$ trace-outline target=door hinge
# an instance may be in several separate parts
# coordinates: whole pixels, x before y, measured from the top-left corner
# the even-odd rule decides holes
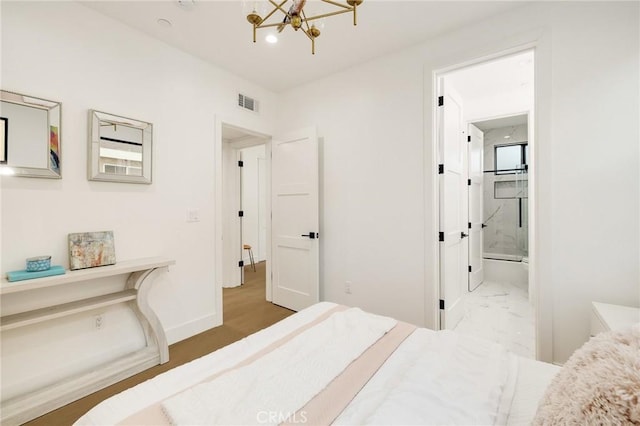
[[[440,299],[439,302],[439,308],[440,310],[444,310],[445,308],[445,301],[442,299]]]
[[[240,267],[243,267],[244,265],[243,259],[242,261],[241,259],[238,263],[239,268]]]
[[[467,142],[471,142],[471,137],[469,134],[467,137]]]
[[[472,227],[472,223],[470,222],[468,222],[468,229],[471,229]]]
[[[243,217],[244,215],[244,213],[241,209],[238,213],[239,218],[240,217]]]
[[[470,272],[472,272],[472,267],[470,264],[468,267],[468,272],[472,273]]]
[[[442,242],[444,241],[444,232],[439,232],[439,241]]]
[[[240,160],[238,162],[238,167],[243,167],[243,162],[244,161]]]
[[[438,174],[444,174],[444,164],[439,164],[438,167]]]
[[[472,184],[472,180],[470,179],[468,179],[468,186],[471,186]]]
[[[438,99],[438,106],[443,106],[444,104],[444,98],[443,96],[439,96]]]

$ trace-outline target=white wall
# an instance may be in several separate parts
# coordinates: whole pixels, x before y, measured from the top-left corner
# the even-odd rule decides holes
[[[266,256],[266,225],[265,168],[265,144],[241,150],[243,163],[242,174],[242,208],[244,215],[242,222],[242,234],[243,244],[248,244],[252,246],[253,253],[255,262],[264,260]],[[248,253],[245,249],[243,253],[243,259],[246,265],[250,262]]]
[[[214,278],[214,135],[217,117],[223,116],[252,128],[270,129],[274,120],[276,95],[150,38],[74,2],[2,2],[2,89],[63,102],[61,135],[63,180],[2,177],[1,272],[23,269],[25,257],[51,253],[53,263],[68,266],[66,240],[68,232],[114,230],[117,260],[164,255],[178,262],[165,277],[157,280],[149,298],[172,343],[222,323],[220,303],[221,291]],[[105,311],[105,327],[99,332],[93,329],[93,312],[20,329],[20,333],[2,333],[2,372],[3,398],[46,384],[70,372],[87,368],[142,346],[144,341],[126,309],[116,308]],[[153,185],[140,185],[87,181],[87,110],[96,109],[154,123]],[[2,298],[3,313],[29,303],[78,298],[82,294],[123,284],[124,276],[114,282],[91,282],[28,295],[19,300],[8,296]],[[236,89],[253,95],[262,101],[259,115],[236,108]],[[201,222],[186,223],[187,209],[199,209]]]
[[[296,116],[298,127],[316,124],[324,137],[323,180],[322,299],[361,307],[419,324],[432,324],[436,315],[437,243],[433,133],[433,93],[431,83],[433,72],[522,44],[536,42],[537,96],[536,161],[538,175],[536,269],[535,277],[542,283],[539,296],[545,321],[541,323],[542,332],[553,341],[553,353],[546,346],[542,351],[543,359],[562,362],[589,337],[589,303],[593,300],[639,306],[639,169],[639,40],[637,3],[543,2],[532,4],[433,40],[285,92],[278,113],[280,131],[290,126],[290,117]],[[351,296],[344,293],[345,280],[353,281]]]
[[[464,99],[464,107],[465,121],[470,122],[495,117],[505,116],[530,111],[533,107],[533,90],[530,88],[520,88],[522,89],[507,92],[497,93],[494,96],[483,98]]]

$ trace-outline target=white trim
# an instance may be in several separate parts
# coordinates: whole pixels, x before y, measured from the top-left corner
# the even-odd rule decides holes
[[[438,214],[439,209],[437,172],[438,168],[436,104],[437,96],[436,86],[438,77],[454,70],[508,56],[528,50],[534,50],[535,68],[534,107],[529,116],[530,139],[535,141],[530,153],[533,165],[530,169],[530,202],[533,207],[530,211],[530,280],[537,290],[533,302],[536,315],[536,358],[550,363],[553,358],[552,316],[553,312],[552,290],[550,278],[552,253],[550,227],[551,198],[543,194],[550,194],[551,172],[550,138],[551,120],[551,40],[548,31],[541,30],[512,37],[508,40],[498,39],[486,46],[484,55],[476,50],[454,53],[447,64],[425,64],[424,77],[424,173],[425,188],[431,189],[431,197],[425,196],[425,212],[434,212],[425,216],[425,258],[435,259],[435,263],[425,262],[425,327],[438,329],[439,299],[439,269]]]
[[[165,331],[166,338],[169,345],[183,340],[218,326],[222,325],[222,312],[221,310],[213,314],[206,315],[170,328]]]

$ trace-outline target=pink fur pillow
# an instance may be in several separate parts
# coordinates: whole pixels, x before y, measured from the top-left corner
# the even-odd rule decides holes
[[[539,405],[533,425],[566,425],[570,424],[591,425],[640,425],[640,324],[626,330],[602,333],[594,337],[574,353],[552,381]]]

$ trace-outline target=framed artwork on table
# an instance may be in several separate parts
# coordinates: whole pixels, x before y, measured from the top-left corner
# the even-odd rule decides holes
[[[116,264],[115,249],[113,231],[103,231],[98,232],[72,233],[68,235],[69,249],[69,258],[70,270],[76,270]]]

